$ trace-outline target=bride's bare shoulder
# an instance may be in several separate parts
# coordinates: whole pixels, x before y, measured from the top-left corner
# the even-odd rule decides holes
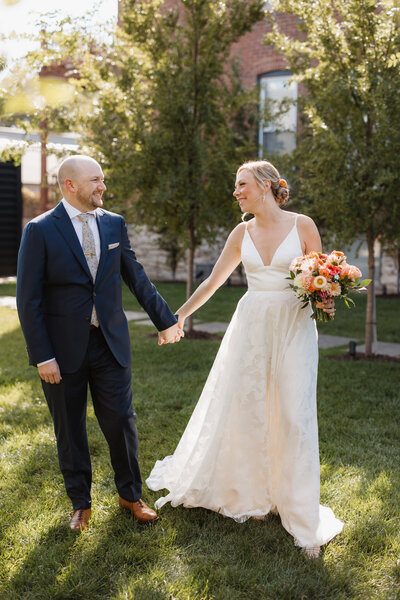
[[[314,230],[316,229],[316,225],[312,218],[304,214],[297,214],[297,223],[298,227],[306,231],[307,230]],[[295,215],[295,212],[291,214]]]
[[[246,228],[246,224],[247,223],[243,222],[237,225],[231,232],[228,238],[228,242],[236,246],[241,246]]]

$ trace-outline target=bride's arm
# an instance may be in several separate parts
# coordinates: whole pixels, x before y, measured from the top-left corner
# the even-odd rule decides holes
[[[320,252],[322,251],[321,239],[317,228],[312,219],[304,215],[301,215],[299,220],[298,229],[304,255],[313,251]],[[316,306],[321,309],[332,317],[334,316],[335,312],[334,299],[328,299],[323,302],[316,303]]]
[[[209,277],[203,281],[189,299],[178,309],[177,314],[179,318],[178,323],[180,328],[183,328],[183,324],[185,319],[203,305],[228,278],[241,261],[241,245],[245,228],[245,224],[241,223],[231,232],[223,249]]]
[[[313,220],[309,217],[305,215],[299,215],[298,222],[298,230],[302,248],[303,254],[307,254],[313,251],[320,252],[322,251],[322,247],[320,235],[316,226]]]

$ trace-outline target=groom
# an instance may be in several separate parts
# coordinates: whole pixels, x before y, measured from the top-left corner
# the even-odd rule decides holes
[[[87,528],[91,512],[91,466],[86,429],[87,388],[89,384],[97,419],[108,443],[120,505],[129,510],[140,523],[147,523],[157,520],[157,514],[141,500],[142,483],[138,460],[138,442],[131,388],[131,352],[128,325],[122,306],[121,278],[125,281],[159,331],[159,344],[178,342],[181,334],[175,317],[149,280],[130,245],[125,222],[121,216],[103,210],[104,175],[99,164],[90,157],[74,156],[63,161],[58,172],[58,181],[63,197],[62,201],[53,209],[31,221],[24,230],[19,253],[17,283],[17,305],[22,328],[26,341],[30,364],[37,367],[54,424],[60,465],[67,493],[72,502],[74,512],[69,529],[79,531]]]

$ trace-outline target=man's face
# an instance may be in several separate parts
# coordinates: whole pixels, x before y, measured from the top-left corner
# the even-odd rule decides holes
[[[80,169],[76,177],[75,183],[76,187],[76,200],[84,212],[93,210],[103,206],[102,194],[106,189],[104,182],[104,175],[100,167],[101,166],[94,162],[92,163],[85,163]]]

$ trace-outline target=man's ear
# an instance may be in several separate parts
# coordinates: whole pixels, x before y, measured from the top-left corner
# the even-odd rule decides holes
[[[71,179],[67,178],[66,178],[64,182],[64,186],[70,193],[74,193],[76,192],[76,188]]]

